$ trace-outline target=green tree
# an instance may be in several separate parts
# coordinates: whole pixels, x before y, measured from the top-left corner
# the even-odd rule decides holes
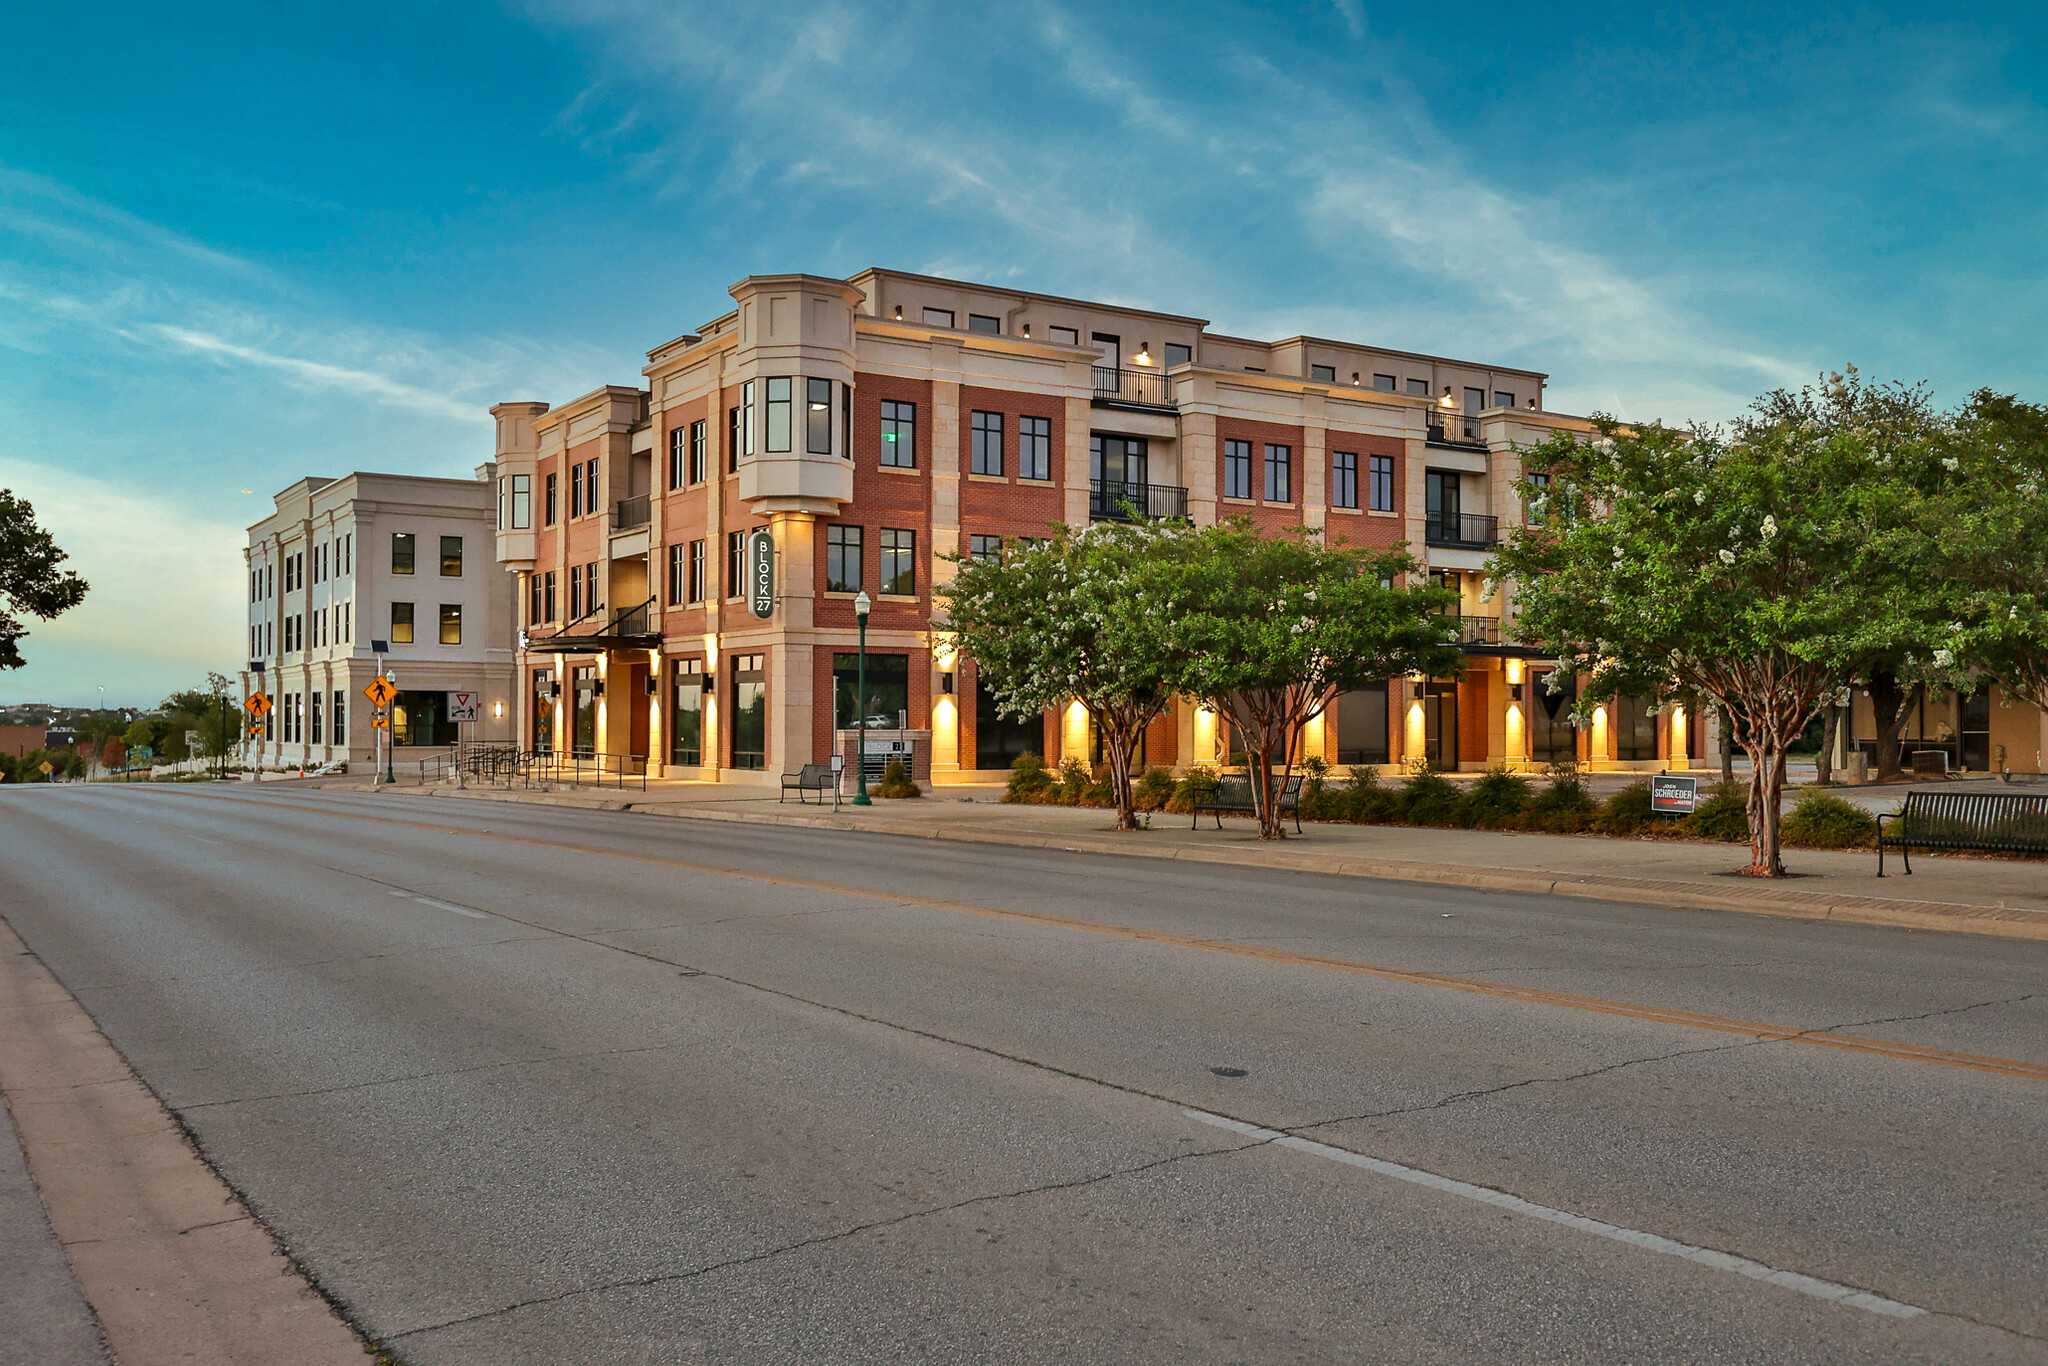
[[[1524,454],[1525,468],[1549,471],[1569,515],[1544,517],[1553,496],[1531,492],[1532,525],[1512,531],[1491,570],[1516,579],[1522,640],[1541,643],[1587,680],[1578,704],[1582,712],[1622,691],[1668,697],[1679,689],[1712,698],[1726,710],[1734,737],[1751,758],[1749,875],[1783,876],[1779,823],[1787,750],[1858,662],[1905,652],[1923,637],[1942,592],[1913,526],[1920,498],[1884,436],[1812,421],[1769,399],[1725,432],[1627,428],[1601,417],[1591,443],[1562,433]]]
[[[1938,657],[1944,663],[1979,665],[2014,695],[2048,711],[2048,408],[1986,391],[1977,392],[1957,416],[1946,458],[1963,476],[1949,498],[1933,505],[1923,527],[1930,542],[1947,558],[1949,582],[1955,587],[1954,623]]]
[[[1302,733],[1340,691],[1410,673],[1438,676],[1459,666],[1455,623],[1456,592],[1417,581],[1418,564],[1401,549],[1375,550],[1329,545],[1313,530],[1275,536],[1255,531],[1248,520],[1238,519],[1181,534],[1155,568],[1149,602],[1164,601],[1169,609],[1154,618],[1147,649],[1175,661],[1174,689],[1208,704],[1244,743],[1263,840],[1285,838],[1275,796],[1301,753]]]
[[[953,582],[939,590],[944,609],[933,630],[953,636],[960,651],[975,662],[978,686],[989,689],[1004,712],[1029,715],[1051,709],[1060,713],[1076,699],[1088,710],[1106,751],[1118,830],[1139,829],[1132,798],[1131,765],[1141,736],[1171,700],[1173,660],[1152,650],[1160,621],[1171,608],[1151,586],[1158,563],[1188,531],[1167,522],[1102,523],[1077,531],[1060,526],[1043,544],[1013,548],[998,559],[960,559]]]
[[[89,587],[75,572],[58,568],[68,556],[36,522],[32,506],[9,490],[0,489],[0,669],[19,668],[25,663],[17,643],[28,634],[22,615],[48,620],[79,604]]]

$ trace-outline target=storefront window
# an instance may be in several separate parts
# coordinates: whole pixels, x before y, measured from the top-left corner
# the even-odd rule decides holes
[[[576,666],[572,672],[573,705],[571,747],[577,757],[590,757],[596,753],[597,741],[597,670],[595,665]]]
[[[400,691],[393,700],[392,722],[393,744],[397,746],[436,746],[456,743],[456,726],[443,720],[445,693],[438,691]]]
[[[671,763],[686,766],[702,765],[703,679],[702,662],[698,660],[676,660],[673,665],[670,731],[671,739]]]
[[[1626,761],[1653,760],[1657,758],[1657,733],[1656,717],[1652,712],[1653,700],[1621,694],[1614,699],[1612,711],[1616,759]]]
[[[1551,679],[1538,675],[1533,678],[1530,689],[1532,704],[1529,709],[1529,735],[1531,759],[1538,763],[1554,763],[1575,759],[1577,755],[1576,731],[1571,714],[1577,691],[1577,679],[1568,676]],[[1554,682],[1558,687],[1556,691],[1550,690]]]
[[[1343,693],[1337,697],[1335,708],[1336,756],[1338,764],[1381,765],[1390,761],[1387,684],[1383,682]]]
[[[555,704],[553,671],[548,669],[534,670],[531,713],[532,721],[531,748],[535,754],[549,754],[553,752],[553,721]]]
[[[760,770],[766,768],[766,686],[763,655],[752,654],[734,657],[732,721],[732,766],[737,769]]]
[[[1001,712],[993,692],[985,686],[976,686],[976,767],[982,769],[1006,769],[1023,753],[1041,753],[1044,747],[1044,721],[1041,713],[1033,712],[1020,716]]]
[[[908,724],[909,692],[909,655],[871,653],[867,655],[867,694],[865,708],[868,728],[894,729]],[[854,729],[859,726],[863,709],[860,697],[860,655],[851,652],[833,654],[835,728]]]

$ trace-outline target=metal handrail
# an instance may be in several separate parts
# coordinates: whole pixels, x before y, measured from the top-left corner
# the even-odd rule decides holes
[[[651,495],[644,494],[619,500],[615,504],[612,516],[612,531],[619,532],[637,529],[649,525],[651,513]]]
[[[1460,645],[1497,645],[1501,643],[1501,621],[1498,617],[1467,615],[1460,615]]]
[[[1448,444],[1483,446],[1484,442],[1481,436],[1479,414],[1433,406],[1428,413],[1428,440]]]
[[[1137,370],[1096,365],[1092,372],[1095,398],[1150,407],[1172,408],[1176,406],[1173,381],[1167,376],[1155,370]]]
[[[1425,541],[1428,545],[1449,547],[1488,548],[1498,544],[1498,517],[1490,515],[1432,513],[1428,515],[1425,525]]]
[[[1145,518],[1185,518],[1187,514],[1187,489],[1182,487],[1114,480],[1091,480],[1090,485],[1090,517],[1092,521],[1127,521],[1134,513]]]

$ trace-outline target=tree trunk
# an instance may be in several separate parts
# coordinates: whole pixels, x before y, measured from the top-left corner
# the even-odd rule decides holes
[[[1733,755],[1735,743],[1731,710],[1724,705],[1720,708],[1719,719],[1720,724],[1721,774],[1721,782],[1726,785],[1733,782]]]
[[[1900,737],[1916,703],[1924,696],[1924,683],[1901,690],[1897,678],[1889,673],[1879,672],[1872,675],[1870,690],[1877,727],[1877,772],[1873,780],[1878,782],[1898,781],[1906,775],[1900,760]]]
[[[1753,766],[1748,807],[1752,854],[1751,864],[1740,871],[1745,875],[1761,877],[1783,877],[1785,873],[1781,858],[1781,806],[1786,764],[1787,742],[1773,726],[1745,747]]]
[[[1105,735],[1108,753],[1111,785],[1116,816],[1114,828],[1119,831],[1135,831],[1140,828],[1134,807],[1129,758],[1134,748],[1128,736],[1118,731],[1111,731]]]
[[[1826,710],[1822,747],[1816,761],[1816,782],[1818,786],[1833,786],[1833,757],[1841,722],[1842,709],[1831,703]]]

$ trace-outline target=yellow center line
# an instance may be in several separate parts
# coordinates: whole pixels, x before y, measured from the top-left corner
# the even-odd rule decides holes
[[[1761,1041],[1787,1042],[2048,1082],[2048,1065],[1835,1033],[1823,1033],[1677,1009],[1643,1005],[1475,979],[1266,948],[1219,940],[925,897],[653,855],[592,849],[588,846],[324,807],[320,814],[440,833],[455,834],[606,859],[617,859],[776,886],[853,897],[1232,956],[1285,966],[1308,967],[1610,1016],[1751,1037]],[[308,808],[288,802],[188,792],[179,797],[272,807],[304,814]]]

